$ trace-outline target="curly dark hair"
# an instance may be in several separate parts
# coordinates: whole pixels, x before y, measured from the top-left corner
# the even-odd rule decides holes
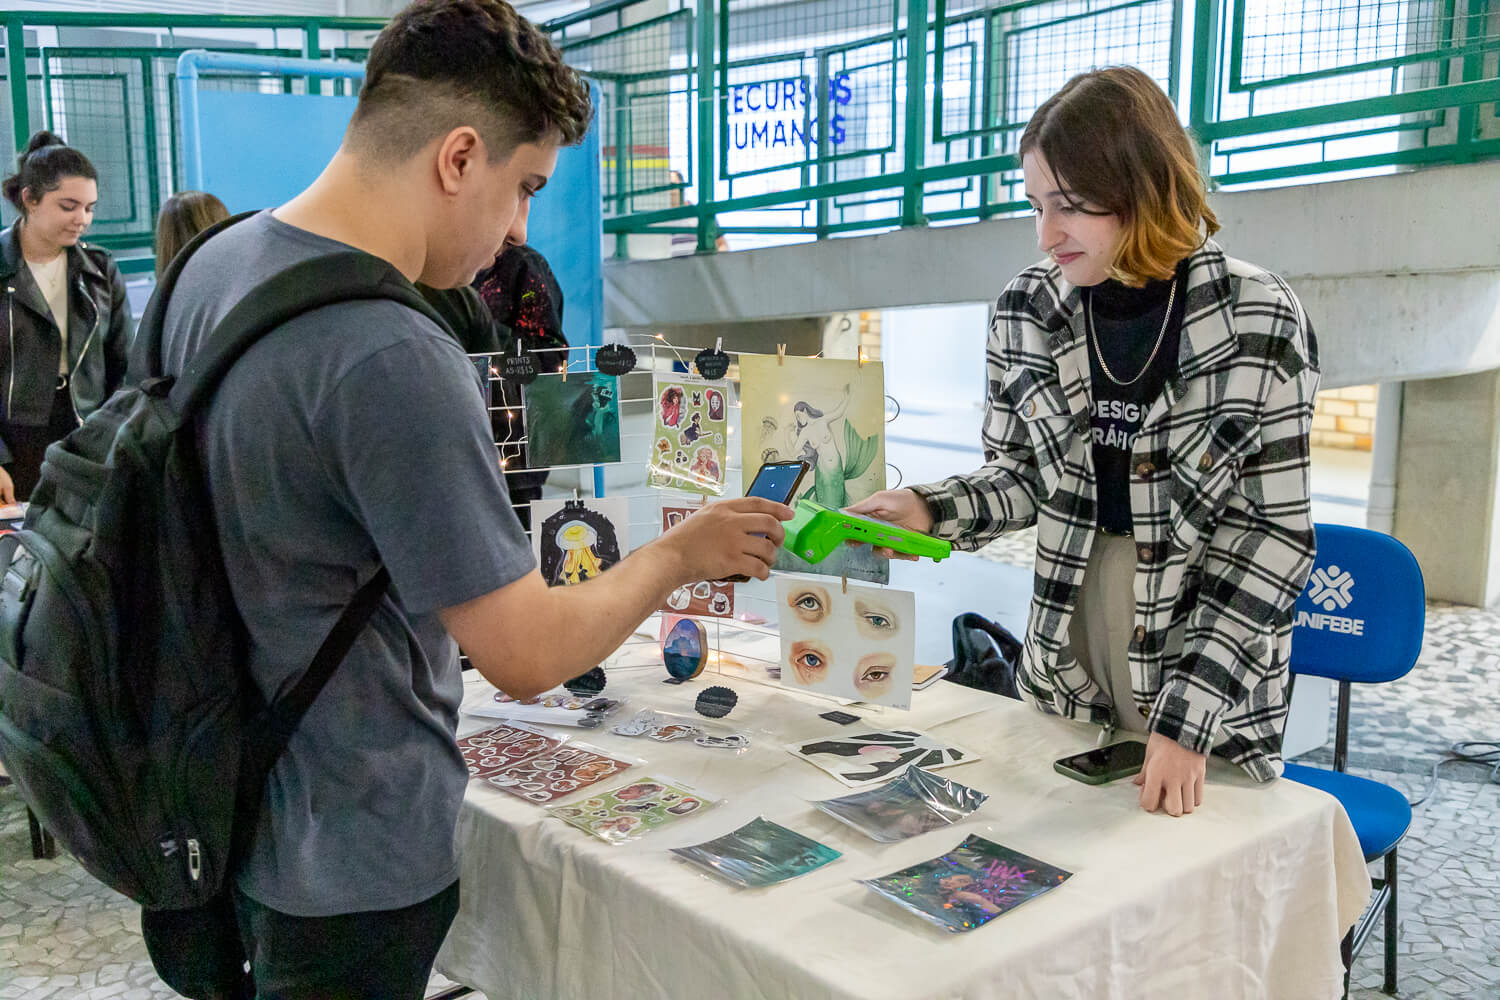
[[[401,11],[379,34],[368,55],[365,79],[347,139],[356,149],[393,160],[408,159],[433,139],[465,124],[477,129],[493,162],[507,158],[517,145],[553,137],[565,146],[580,143],[595,113],[587,84],[564,60],[550,40],[504,0],[418,0]]]

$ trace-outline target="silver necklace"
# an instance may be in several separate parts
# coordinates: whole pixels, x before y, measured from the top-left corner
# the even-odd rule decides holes
[[[1138,374],[1130,380],[1122,380],[1116,377],[1109,368],[1099,345],[1092,314],[1092,290],[1088,290],[1086,308],[1087,334],[1101,368],[1107,377],[1118,386],[1127,387],[1139,381],[1150,368],[1164,340],[1165,333],[1171,320],[1177,284],[1176,276],[1174,276],[1162,325],[1150,354]]]

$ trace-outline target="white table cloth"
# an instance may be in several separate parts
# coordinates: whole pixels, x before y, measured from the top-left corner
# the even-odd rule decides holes
[[[1052,760],[1094,745],[1097,729],[1041,714],[1017,702],[942,683],[915,695],[911,712],[852,706],[862,721],[844,728],[817,715],[836,706],[764,685],[730,680],[741,701],[724,723],[745,727],[755,742],[745,754],[570,729],[573,738],[649,761],[596,790],[650,775],[682,780],[724,800],[720,806],[621,846],[611,846],[481,782],[471,782],[456,832],[463,857],[460,911],[438,959],[438,970],[497,999],[846,998],[853,1000],[1034,997],[1055,1000],[1334,998],[1342,991],[1338,942],[1370,898],[1370,882],[1353,829],[1334,798],[1286,780],[1259,786],[1233,767],[1211,759],[1203,807],[1179,819],[1142,813],[1131,781],[1089,787],[1053,772]],[[848,792],[844,785],[781,748],[787,741],[863,731],[875,727],[916,728],[979,752],[983,759],[938,772],[991,796],[968,821],[893,844],[877,844],[806,804]],[[856,883],[943,854],[973,833],[1075,873],[1067,882],[966,934],[946,934]],[[760,890],[737,890],[676,859],[666,849],[721,837],[759,814],[844,852],[842,858],[801,878]],[[712,678],[669,687],[659,667],[612,671],[607,694],[629,698],[623,717],[644,706],[692,715],[693,699]],[[465,716],[461,735],[496,723]],[[488,699],[491,689],[475,677],[469,695]]]

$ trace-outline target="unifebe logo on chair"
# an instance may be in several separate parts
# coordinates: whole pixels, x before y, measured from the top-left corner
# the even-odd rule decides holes
[[[1335,566],[1315,568],[1310,577],[1306,593],[1308,599],[1328,612],[1347,610],[1353,603],[1352,591],[1355,584],[1352,574]],[[1363,635],[1365,623],[1364,619],[1315,612],[1297,611],[1295,625],[1320,630],[1353,635]]]

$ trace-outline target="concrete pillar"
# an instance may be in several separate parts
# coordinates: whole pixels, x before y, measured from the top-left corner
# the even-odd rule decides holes
[[[1395,535],[1412,550],[1423,570],[1428,598],[1484,607],[1500,601],[1500,509],[1495,500],[1500,478],[1500,369],[1453,377],[1405,382],[1403,393],[1396,496]]]

